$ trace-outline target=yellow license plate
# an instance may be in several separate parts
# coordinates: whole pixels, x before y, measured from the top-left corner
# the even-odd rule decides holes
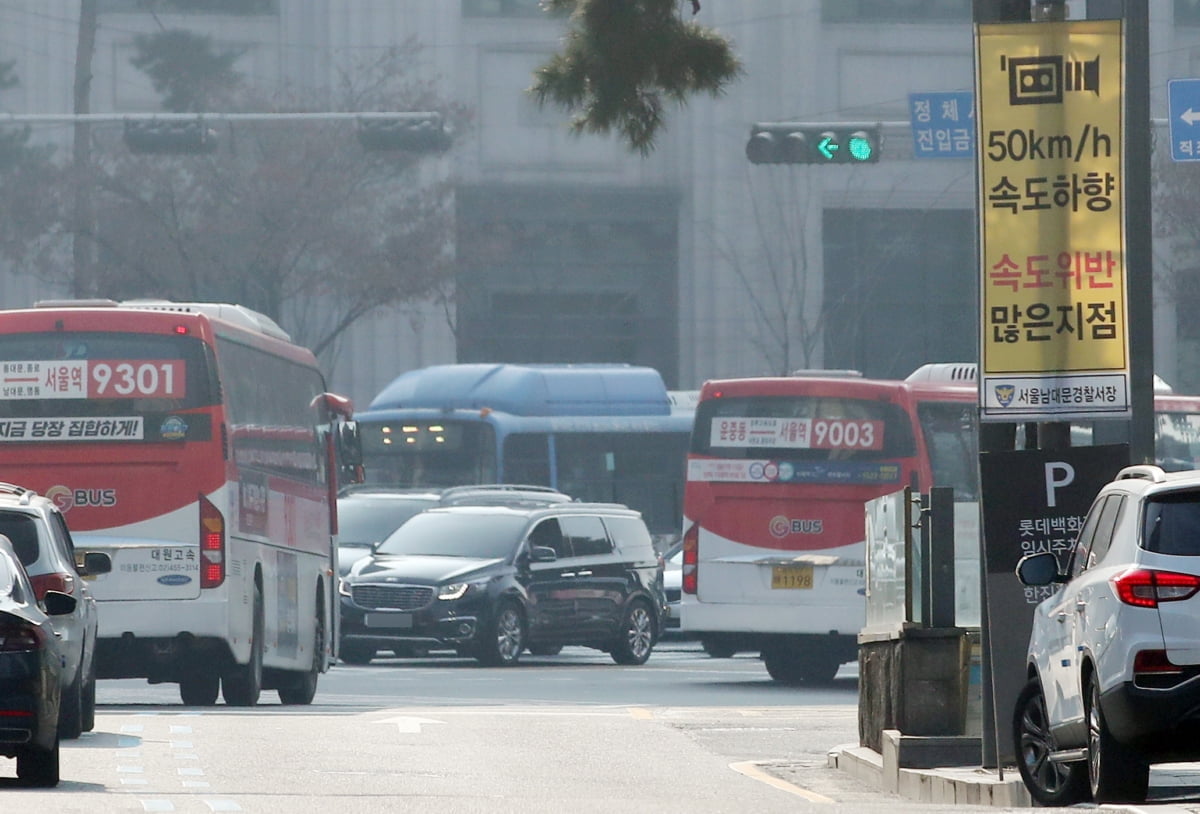
[[[813,589],[813,569],[811,565],[802,565],[800,566],[772,566],[771,589]]]

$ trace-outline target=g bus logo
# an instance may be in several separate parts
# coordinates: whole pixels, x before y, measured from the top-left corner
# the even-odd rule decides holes
[[[781,515],[771,519],[769,523],[769,530],[772,536],[781,539],[791,534],[821,534],[823,530],[823,521],[819,519],[790,519]]]
[[[51,500],[60,511],[65,513],[74,507],[92,507],[107,508],[117,505],[117,499],[115,489],[108,488],[102,489],[73,489],[60,485],[56,485],[49,488],[46,493],[46,497]]]

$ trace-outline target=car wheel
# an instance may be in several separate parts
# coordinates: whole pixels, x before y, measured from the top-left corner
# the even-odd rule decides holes
[[[277,688],[281,702],[286,705],[306,705],[311,704],[315,696],[321,668],[324,639],[324,627],[323,610],[319,605],[314,621],[314,639],[312,647],[312,659],[309,669],[304,671],[290,671],[285,674],[284,683]]]
[[[71,683],[62,688],[58,724],[58,736],[63,739],[76,739],[82,734],[83,679],[81,662]]]
[[[222,677],[222,691],[226,705],[247,707],[257,705],[261,693],[263,669],[262,665],[263,631],[263,603],[261,591],[255,588],[252,615],[252,634],[249,658],[245,665],[233,664]]]
[[[655,640],[654,622],[648,604],[641,600],[634,600],[626,609],[617,640],[611,650],[611,656],[616,663],[624,665],[642,665],[650,658]]]
[[[57,786],[60,780],[60,767],[59,763],[60,747],[59,740],[56,736],[53,746],[49,749],[31,747],[19,753],[16,760],[16,771],[18,779],[24,785],[40,787],[52,787]]]
[[[1042,806],[1070,806],[1088,799],[1084,764],[1080,762],[1068,763],[1052,763],[1049,756],[1059,748],[1048,726],[1045,701],[1039,680],[1035,677],[1026,684],[1018,696],[1012,721],[1014,744],[1020,774],[1032,798]]]
[[[480,663],[489,666],[511,666],[517,664],[524,646],[525,634],[523,617],[520,609],[514,602],[504,602],[498,607],[489,630],[485,632],[485,636],[479,643],[475,656]]]
[[[1140,802],[1145,800],[1148,791],[1149,763],[1134,750],[1119,742],[1113,737],[1106,724],[1100,704],[1099,682],[1094,674],[1089,678],[1086,713],[1088,728],[1088,772],[1093,799],[1096,803],[1117,802]]]
[[[339,659],[348,664],[357,665],[364,665],[369,663],[376,655],[376,647],[355,642],[342,642],[339,648]]]
[[[215,704],[219,693],[220,683],[220,676],[214,671],[208,671],[201,668],[194,674],[180,678],[179,687],[182,703],[189,706],[211,706]]]
[[[528,649],[531,655],[538,656],[551,656],[558,655],[561,651],[563,646],[560,644],[531,644]]]
[[[702,638],[700,643],[703,651],[711,657],[716,658],[731,658],[737,653],[736,649],[728,643],[721,640]]]

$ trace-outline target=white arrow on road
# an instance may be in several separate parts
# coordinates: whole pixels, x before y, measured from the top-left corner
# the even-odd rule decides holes
[[[1181,114],[1180,118],[1190,126],[1194,126],[1200,119],[1200,112],[1193,111],[1190,107]]]
[[[395,724],[400,733],[420,733],[422,725],[435,724],[443,724],[444,722],[436,720],[417,717],[401,716],[378,720],[374,723],[385,724]]]

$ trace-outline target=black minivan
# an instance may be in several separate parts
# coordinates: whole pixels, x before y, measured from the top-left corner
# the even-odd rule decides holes
[[[450,648],[490,666],[515,665],[526,648],[534,655],[554,655],[565,645],[584,645],[608,652],[618,664],[637,665],[646,662],[660,634],[665,606],[661,562],[640,514],[622,505],[574,502],[534,507],[458,506],[430,509],[411,518],[377,546],[371,556],[356,563],[340,584],[341,599],[340,656],[346,663],[367,664],[380,649],[402,654]]]

